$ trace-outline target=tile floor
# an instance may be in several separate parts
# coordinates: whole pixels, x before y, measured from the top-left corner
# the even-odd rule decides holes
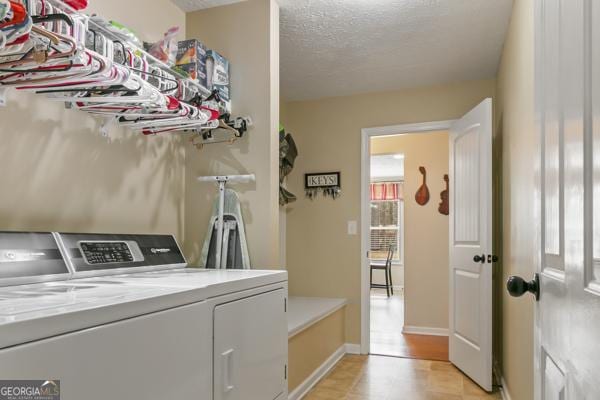
[[[371,289],[371,341],[370,346],[371,354],[394,356],[429,360],[448,361],[448,337],[403,334],[402,330],[404,322],[404,300],[401,292],[397,290],[395,295],[388,298],[384,289]]]
[[[309,400],[482,400],[501,399],[500,393],[488,394],[479,387],[448,362],[430,361],[378,356],[355,356],[347,355],[334,368],[304,399]]]

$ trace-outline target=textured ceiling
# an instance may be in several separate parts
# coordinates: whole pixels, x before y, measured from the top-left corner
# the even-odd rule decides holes
[[[236,3],[247,0],[170,0],[174,3],[181,9],[184,11],[189,12],[220,6],[225,5]]]
[[[298,100],[391,90],[469,80],[493,78],[496,74],[510,17],[512,0],[278,0],[281,6],[281,85],[283,99]]]

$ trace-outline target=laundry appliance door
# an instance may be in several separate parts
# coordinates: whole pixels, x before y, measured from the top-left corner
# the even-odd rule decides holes
[[[0,377],[4,380],[60,380],[60,400],[104,400],[108,399],[147,400],[174,400],[211,399],[210,367],[211,350],[207,303],[201,302],[54,337],[0,350]]]
[[[229,302],[214,308],[214,400],[273,400],[287,397],[287,350],[288,336],[286,312],[286,293],[284,289],[281,289]]]

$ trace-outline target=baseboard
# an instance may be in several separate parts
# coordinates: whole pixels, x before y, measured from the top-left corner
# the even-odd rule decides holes
[[[500,390],[501,396],[503,400],[512,400],[505,380],[501,373],[500,369],[497,363],[494,363],[494,367],[493,370],[496,380],[496,382],[500,384]]]
[[[341,346],[320,366],[303,382],[288,395],[288,400],[299,400],[306,396],[311,389],[340,361],[348,351],[347,349],[349,345],[346,344]]]
[[[448,329],[441,328],[423,327],[413,326],[409,326],[405,325],[402,330],[402,333],[407,334],[423,335],[440,336],[449,336]]]
[[[502,386],[500,390],[501,391],[501,395],[503,400],[512,400],[507,386],[504,377],[501,377],[500,382]]]
[[[355,344],[347,343],[343,346],[345,346],[345,350],[347,354],[358,355],[362,354],[361,353],[361,348],[360,344]]]

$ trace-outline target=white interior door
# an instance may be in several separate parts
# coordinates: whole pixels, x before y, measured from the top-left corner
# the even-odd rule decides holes
[[[451,130],[450,141],[450,320],[449,354],[450,361],[487,391],[492,391],[492,217],[492,99],[487,99],[454,124]]]
[[[540,140],[540,173],[536,187],[537,219],[539,230],[536,255],[540,297],[536,307],[536,320],[534,344],[535,399],[583,400],[600,399],[600,387],[598,383],[600,360],[600,112],[600,3],[596,0],[540,0],[535,2],[536,50],[536,96],[537,130]]]

